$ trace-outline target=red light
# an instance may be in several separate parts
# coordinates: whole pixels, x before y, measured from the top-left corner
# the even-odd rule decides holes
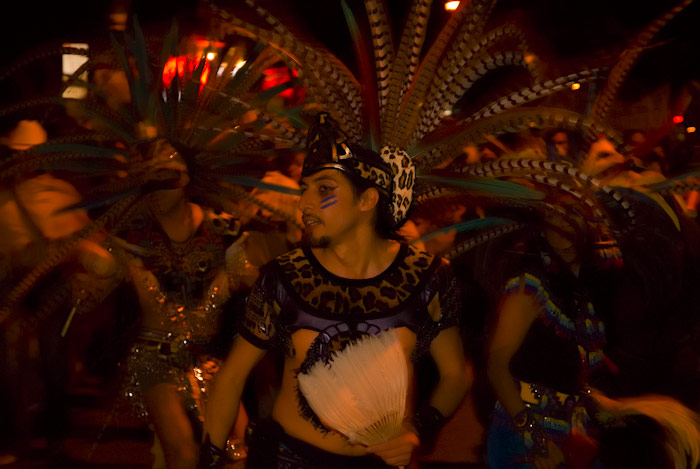
[[[200,61],[191,59],[185,56],[180,56],[176,57],[170,57],[164,65],[162,76],[163,83],[166,88],[170,87],[172,82],[176,75],[181,79],[190,78],[193,72],[199,65]],[[210,67],[208,62],[205,62],[203,70],[200,79],[200,89],[207,83]]]
[[[298,77],[299,73],[297,70],[291,70],[285,67],[274,67],[264,70],[261,88],[265,90],[284,83],[291,81],[294,77]],[[293,101],[303,100],[306,91],[300,86],[295,86],[279,93],[279,96],[289,99]]]
[[[675,124],[679,124],[683,122],[684,121],[684,117],[680,115],[677,115],[673,117],[673,121]]]

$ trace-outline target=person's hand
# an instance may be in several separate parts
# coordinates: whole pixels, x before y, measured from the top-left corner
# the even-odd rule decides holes
[[[547,443],[548,454],[545,456],[535,456],[535,469],[556,469],[560,464],[564,463],[564,457],[562,452],[558,446],[551,441],[548,441]]]
[[[387,464],[393,466],[404,466],[410,463],[413,451],[420,443],[418,435],[405,426],[402,434],[384,443],[371,446],[367,448],[368,453],[374,454],[378,456]]]

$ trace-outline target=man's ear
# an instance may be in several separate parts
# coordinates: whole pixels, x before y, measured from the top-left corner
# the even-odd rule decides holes
[[[370,187],[364,191],[361,195],[359,200],[360,210],[365,211],[369,211],[376,207],[378,203],[379,199],[379,194],[377,188]]]

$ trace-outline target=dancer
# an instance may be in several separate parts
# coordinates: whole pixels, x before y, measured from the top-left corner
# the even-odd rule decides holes
[[[175,169],[180,175],[178,187],[156,191],[149,195],[148,210],[130,222],[123,236],[125,241],[127,278],[135,291],[141,313],[138,332],[127,361],[128,386],[127,393],[150,422],[163,449],[168,468],[194,468],[198,451],[197,443],[201,437],[201,407],[206,399],[206,387],[221,361],[216,357],[225,355],[228,341],[218,336],[226,316],[233,317],[231,298],[237,290],[248,287],[256,277],[256,271],[247,261],[243,244],[245,237],[237,220],[222,213],[217,214],[187,200],[183,188],[189,180],[185,163],[168,143],[160,140],[156,146],[156,160],[163,169]]]
[[[214,466],[237,412],[240,395],[249,371],[268,349],[282,348],[286,356],[281,390],[274,405],[271,421],[257,423],[251,435],[248,463],[250,467],[377,467],[408,465],[415,447],[433,437],[446,417],[458,406],[468,387],[464,354],[457,326],[460,304],[457,283],[447,263],[396,240],[394,231],[404,220],[412,197],[413,173],[407,154],[389,146],[381,155],[348,142],[328,113],[320,113],[317,125],[310,130],[303,174],[301,204],[307,245],[275,259],[264,267],[248,301],[244,321],[230,353],[217,376],[205,421],[206,438],[199,467]],[[427,405],[407,421],[403,434],[389,442],[368,448],[349,444],[345,438],[320,423],[298,390],[297,376],[319,361],[328,361],[331,353],[367,334],[375,334],[387,329],[396,329],[407,355],[415,359],[430,353],[439,368],[440,380]]]
[[[571,213],[579,205],[568,199],[567,214],[554,212],[543,215],[544,238],[535,237],[522,252],[520,269],[506,281],[504,293],[496,312],[495,326],[488,350],[488,376],[498,401],[488,435],[488,454],[490,467],[555,467],[564,462],[563,447],[574,432],[586,433],[589,420],[585,407],[588,403],[586,387],[595,371],[605,366],[602,350],[605,339],[603,325],[596,317],[585,283],[586,260],[591,258],[591,252],[586,249],[590,240],[589,230],[583,217]]]

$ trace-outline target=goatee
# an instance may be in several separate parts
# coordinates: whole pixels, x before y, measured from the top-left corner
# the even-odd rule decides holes
[[[331,239],[327,236],[315,237],[312,235],[310,230],[304,230],[303,233],[302,242],[312,248],[325,248],[330,245]]]

